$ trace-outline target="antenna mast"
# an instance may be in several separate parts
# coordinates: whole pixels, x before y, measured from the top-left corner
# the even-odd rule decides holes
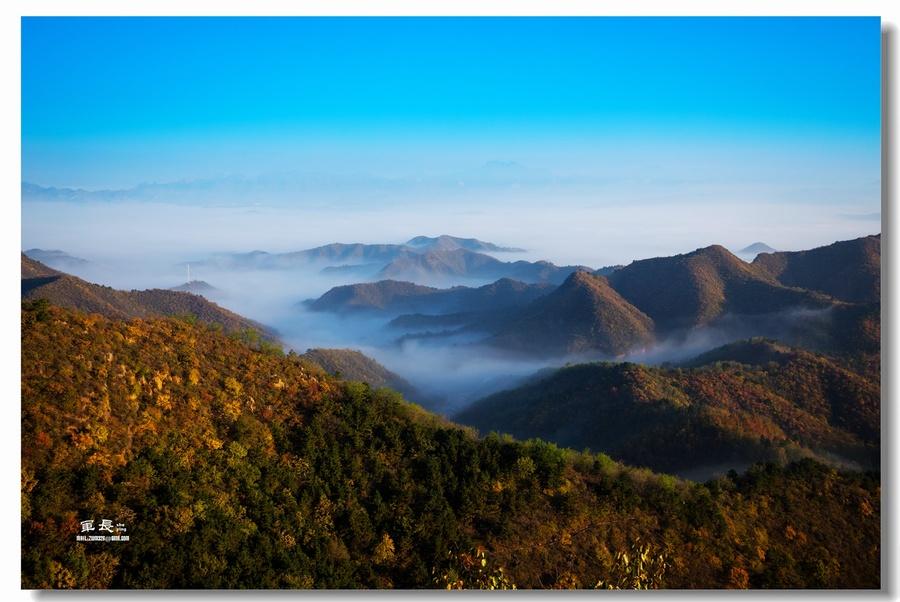
[[[187,263],[187,282],[190,283],[191,281],[191,276],[190,265],[191,264]]]

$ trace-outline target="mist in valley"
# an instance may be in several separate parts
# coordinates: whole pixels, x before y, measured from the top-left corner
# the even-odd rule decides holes
[[[288,349],[301,353],[310,348],[352,348],[363,352],[413,384],[423,395],[419,402],[449,416],[485,395],[514,386],[543,369],[581,361],[624,360],[650,364],[684,361],[716,346],[753,335],[777,336],[791,318],[768,317],[749,324],[741,319],[721,319],[717,325],[660,341],[652,347],[624,357],[607,357],[597,354],[535,359],[505,353],[483,342],[487,334],[469,331],[450,334],[426,328],[426,336],[388,326],[394,315],[340,314],[310,310],[303,301],[316,299],[333,287],[367,280],[352,273],[324,270],[328,263],[314,263],[290,269],[226,269],[206,260],[218,253],[264,250],[270,252],[298,251],[333,242],[402,243],[416,235],[452,234],[526,249],[522,252],[488,253],[502,261],[541,260],[598,267],[629,263],[632,259],[689,251],[725,238],[736,249],[763,236],[750,223],[736,224],[747,216],[719,215],[715,221],[696,221],[690,230],[683,227],[693,211],[715,214],[715,208],[684,207],[684,217],[673,219],[672,214],[620,207],[571,209],[562,215],[537,207],[518,213],[503,213],[502,208],[406,211],[400,207],[377,211],[305,211],[268,207],[202,207],[159,204],[101,204],[26,203],[23,208],[23,248],[59,249],[88,262],[63,269],[89,281],[121,289],[171,288],[192,280],[203,281],[215,288],[205,296],[220,305],[276,330]],[[810,246],[867,233],[870,223],[856,219],[835,218]],[[443,287],[484,285],[493,279],[434,277],[416,283]],[[774,245],[786,240],[772,230],[765,231],[766,241]]]

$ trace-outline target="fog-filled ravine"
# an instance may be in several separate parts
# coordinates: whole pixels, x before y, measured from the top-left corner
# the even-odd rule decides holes
[[[115,256],[83,255],[84,263],[48,263],[54,267],[89,281],[119,289],[173,288],[192,280],[208,283],[212,289],[201,294],[219,305],[273,328],[287,348],[301,353],[310,348],[352,348],[360,351],[411,382],[428,397],[422,402],[437,411],[449,414],[468,402],[513,384],[546,366],[561,363],[509,357],[505,353],[478,344],[479,334],[463,335],[431,341],[422,339],[402,339],[404,332],[389,327],[390,317],[358,314],[341,315],[308,309],[303,301],[317,298],[333,287],[355,282],[354,278],[320,273],[325,264],[293,269],[224,269],[202,263],[212,255],[161,252],[128,259]],[[489,279],[450,278],[443,284],[471,286],[489,284]]]
[[[313,248],[298,241],[292,252],[272,253],[248,249],[244,252],[192,251],[169,248],[117,253],[28,250],[30,256],[85,280],[123,290],[156,288],[184,290],[201,295],[230,310],[274,329],[286,348],[301,353],[312,348],[347,348],[359,350],[412,384],[418,393],[417,401],[429,409],[452,417],[474,401],[500,390],[512,388],[548,368],[599,360],[628,361],[653,365],[684,361],[715,347],[752,336],[782,338],[799,322],[807,325],[828,322],[834,309],[829,303],[807,303],[805,299],[781,301],[771,309],[731,314],[727,306],[717,318],[685,328],[669,328],[643,338],[617,323],[586,327],[588,333],[574,332],[561,347],[551,344],[555,332],[527,331],[536,323],[543,328],[550,314],[571,312],[564,289],[577,286],[581,273],[587,290],[605,279],[622,266],[577,265],[559,266],[542,260],[540,252],[525,248],[527,241],[414,236],[408,239],[383,241],[378,245],[331,245]],[[378,282],[378,287],[386,280],[408,283],[413,292],[370,303],[365,289],[362,306],[332,302],[353,285]],[[616,347],[581,341],[598,328],[608,328],[613,338],[624,328],[626,340]],[[476,303],[458,299],[461,286],[485,292]],[[598,307],[588,308],[609,321],[606,298]],[[541,303],[551,304],[558,296],[562,305],[542,309]],[[748,264],[724,251],[731,261]],[[650,320],[636,309],[639,320]],[[549,325],[549,331],[568,327]],[[497,301],[505,293],[510,299]]]

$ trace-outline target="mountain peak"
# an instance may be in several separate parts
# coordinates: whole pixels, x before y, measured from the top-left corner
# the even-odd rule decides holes
[[[584,285],[594,284],[601,278],[603,282],[607,282],[605,278],[601,276],[592,274],[591,272],[585,270],[577,269],[564,281],[563,286]]]
[[[619,355],[651,343],[653,339],[653,321],[623,298],[610,286],[606,278],[579,270],[574,272],[553,292],[533,302],[495,337],[494,342],[505,347],[528,350],[546,354],[593,351],[611,355]]]
[[[669,330],[689,328],[710,322],[728,312],[744,314],[763,314],[801,306],[821,307],[828,303],[810,293],[786,288],[775,281],[771,276],[742,260],[721,245],[710,245],[686,254],[637,261],[608,275],[612,287],[631,303],[654,320],[659,327]]]
[[[690,256],[698,256],[716,258],[732,258],[739,260],[732,252],[725,247],[719,244],[713,244],[708,246],[699,248],[685,255]]]
[[[218,289],[207,282],[202,280],[192,280],[171,288],[168,290],[183,292],[187,292],[200,295],[209,294],[218,292]]]
[[[777,250],[763,242],[755,242],[740,250],[739,253],[746,254],[773,253],[777,252]]]

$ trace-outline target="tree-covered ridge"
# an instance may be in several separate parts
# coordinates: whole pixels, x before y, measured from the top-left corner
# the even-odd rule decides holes
[[[712,245],[686,254],[635,261],[611,274],[609,278],[611,285],[619,294],[652,319],[660,331],[668,331],[708,324],[727,314],[744,315],[767,314],[799,307],[810,308],[825,308],[833,304],[829,298],[822,294],[784,286],[769,275],[744,262],[720,245]]]
[[[760,253],[753,261],[752,267],[788,286],[795,286],[827,293],[835,298],[851,302],[876,303],[880,302],[881,284],[881,236],[879,234],[846,241],[839,241],[829,245],[805,251]]]
[[[744,475],[700,485],[625,467],[604,456],[565,451],[540,441],[520,442],[495,436],[479,439],[473,433],[427,413],[391,393],[337,380],[297,356],[273,353],[204,327],[170,319],[119,321],[29,302],[22,313],[22,566],[24,587],[133,588],[436,587],[510,583],[520,587],[584,587],[631,582],[623,554],[649,546],[665,559],[665,587],[879,587],[879,483],[876,475],[844,474],[809,461],[782,468],[761,466]],[[76,543],[80,520],[103,517],[126,524],[130,542]],[[472,558],[490,560],[482,579],[469,570]]]
[[[706,465],[742,465],[765,460],[784,460],[812,456],[824,461],[850,462],[863,467],[876,467],[879,461],[880,423],[880,385],[824,356],[765,341],[756,340],[725,347],[700,357],[698,368],[658,368],[626,363],[596,363],[570,366],[515,389],[494,394],[461,412],[455,419],[486,432],[496,430],[522,438],[539,437],[569,447],[605,452],[622,461],[668,471],[690,471]],[[763,359],[757,366],[738,362]]]
[[[595,271],[573,268],[559,286],[527,284],[506,279],[476,289],[458,286],[443,290],[393,280],[338,286],[308,303],[311,310],[337,312],[363,311],[395,317],[389,324],[412,338],[466,333],[485,337],[483,343],[538,357],[591,353],[617,358],[662,343],[676,341],[709,328],[724,331],[728,337],[769,336],[815,351],[852,358],[858,368],[874,377],[879,373],[880,327],[880,237],[874,236],[796,253],[763,254],[749,264],[717,244],[685,254],[647,259]],[[416,255],[416,261],[423,261],[426,256]]]
[[[375,360],[354,349],[312,348],[303,353],[301,357],[321,367],[328,373],[340,379],[362,382],[376,389],[383,388],[389,388],[402,394],[406,399],[421,402],[424,397],[412,384],[395,373],[389,370]]]
[[[490,342],[509,350],[549,356],[597,350],[612,356],[650,346],[654,341],[654,323],[649,317],[630,304],[611,288],[606,278],[582,271],[576,271],[563,284],[554,291],[530,304],[506,323],[499,326],[499,330]]]

